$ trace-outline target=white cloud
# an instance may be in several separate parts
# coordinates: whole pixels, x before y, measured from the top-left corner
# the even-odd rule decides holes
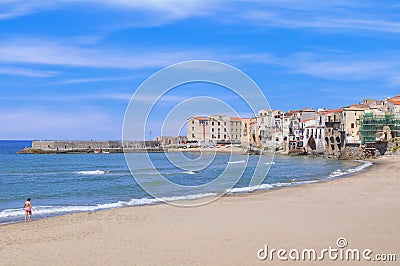
[[[8,19],[46,10],[59,10],[65,8],[89,7],[93,9],[103,9],[120,14],[132,14],[129,22],[125,19],[119,19],[117,14],[114,22],[109,22],[107,27],[114,28],[156,26],[170,23],[175,21],[197,16],[231,24],[244,23],[266,27],[300,29],[298,28],[337,31],[372,31],[396,33],[400,33],[400,17],[392,12],[397,8],[395,4],[384,4],[374,1],[362,1],[358,0],[348,1],[343,0],[331,1],[291,0],[249,0],[231,1],[227,0],[211,1],[192,0],[188,1],[176,0],[40,0],[5,0],[0,5],[0,19]]]
[[[21,76],[39,78],[43,78],[52,77],[57,75],[61,73],[54,71],[47,71],[32,69],[16,67],[0,67],[0,75],[2,74],[16,76]]]
[[[207,53],[202,51],[176,51],[150,52],[134,50],[127,51],[102,49],[98,48],[90,48],[65,44],[55,41],[31,39],[17,39],[15,40],[9,40],[0,42],[0,63],[21,63],[64,66],[102,68],[122,68],[133,69],[156,68],[162,67],[179,62],[207,56]]]
[[[351,81],[360,80],[368,80],[379,79],[388,82],[393,75],[400,72],[399,56],[395,54],[370,57],[363,55],[352,55],[336,56],[338,55],[295,54],[286,60],[285,64],[292,68],[293,72],[309,75],[315,77],[331,80]]]
[[[87,78],[68,79],[66,79],[55,83],[53,84],[60,85],[70,84],[85,83],[92,83],[110,81],[116,81],[129,80],[134,78],[135,76],[131,75],[133,76],[127,77],[105,77]]]
[[[310,28],[324,30],[335,30],[339,29],[344,30],[365,30],[398,33],[400,32],[400,23],[396,21],[385,20],[377,18],[373,19],[361,18],[358,19],[354,16],[345,17],[322,14],[314,14],[310,15],[298,13],[294,14],[284,14],[280,12],[262,11],[250,11],[241,15],[241,17],[256,25],[283,28],[290,28],[294,29],[305,28]]]
[[[115,9],[121,12],[132,11],[156,13],[158,14],[157,20],[162,20],[166,22],[208,12],[208,10],[212,9],[206,1],[192,0],[188,1],[174,0],[43,0],[39,1],[35,0],[8,0],[0,2],[0,19],[9,19],[47,10],[55,10],[70,6],[83,5],[89,5],[92,9],[99,8]]]
[[[343,51],[330,51],[328,49],[324,51],[318,50],[317,52],[309,51],[294,53],[281,57],[275,56],[271,54],[260,55],[254,54],[251,56],[259,58],[258,62],[267,65],[279,66],[284,72],[302,74],[323,79],[341,81],[359,81],[378,80],[391,86],[395,85],[400,72],[400,51],[393,51],[389,53],[385,53],[370,55],[347,53]]]

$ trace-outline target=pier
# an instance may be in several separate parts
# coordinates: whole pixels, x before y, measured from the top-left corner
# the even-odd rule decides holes
[[[53,141],[41,140],[39,141],[32,141],[32,147],[27,147],[16,153],[21,154],[71,154],[94,153],[100,153],[105,154],[112,153],[135,152],[164,152],[168,150],[160,146],[157,141],[129,141],[125,142],[119,141]]]

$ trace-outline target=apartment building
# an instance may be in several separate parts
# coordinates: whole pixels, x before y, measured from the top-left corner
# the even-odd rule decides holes
[[[360,129],[360,117],[364,115],[365,111],[369,109],[367,105],[361,104],[355,104],[342,108],[341,119],[341,131],[345,133],[346,144],[361,144]]]
[[[197,141],[202,144],[206,145],[217,144],[240,143],[242,136],[242,129],[243,127],[241,118],[235,117],[229,117],[225,115],[214,115],[210,116],[197,116],[189,118],[187,124],[187,137],[188,141]]]

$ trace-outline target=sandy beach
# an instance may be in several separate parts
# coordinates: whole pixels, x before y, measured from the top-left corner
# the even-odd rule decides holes
[[[61,216],[24,223],[0,226],[0,256],[2,265],[106,265],[242,265],[309,264],[309,262],[282,261],[275,256],[273,260],[260,260],[257,256],[258,251],[268,245],[268,249],[310,249],[321,250],[330,246],[338,248],[336,241],[340,236],[347,240],[347,248],[369,249],[373,251],[371,257],[378,253],[397,254],[397,262],[372,262],[360,261],[357,265],[396,265],[400,259],[400,157],[391,157],[373,160],[374,166],[362,173],[346,178],[320,183],[241,195],[232,195],[202,207],[188,208],[173,207],[166,204],[159,205],[116,209],[92,213],[84,213]],[[334,261],[327,257],[318,263],[330,265],[354,264],[354,262]]]

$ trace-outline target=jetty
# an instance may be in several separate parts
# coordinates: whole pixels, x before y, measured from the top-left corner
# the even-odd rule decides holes
[[[167,151],[167,148],[160,146],[157,141],[84,141],[59,141],[55,140],[51,141],[47,140],[34,140],[31,147],[26,147],[16,153],[21,154],[71,154],[94,153],[101,153],[105,154],[112,153],[137,152],[163,152]]]

